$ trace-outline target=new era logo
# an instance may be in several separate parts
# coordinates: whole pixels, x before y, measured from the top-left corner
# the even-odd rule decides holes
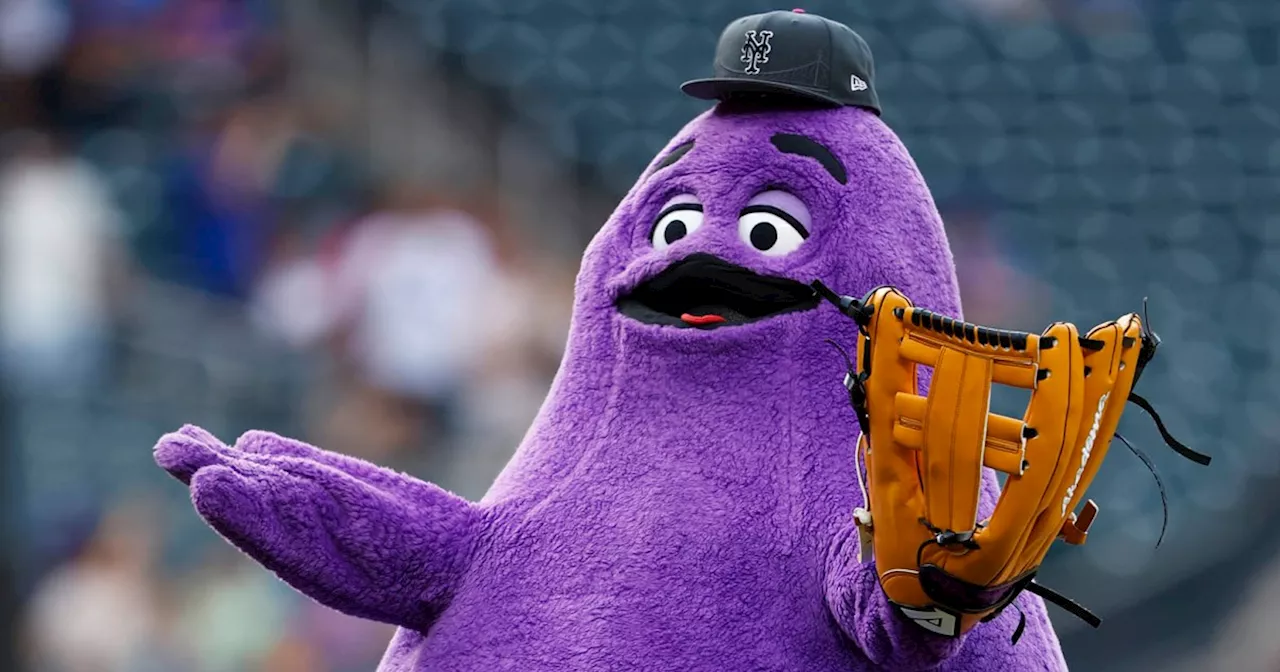
[[[862,79],[856,75],[851,75],[850,84],[851,91],[862,91],[867,89],[868,87],[867,83]]]

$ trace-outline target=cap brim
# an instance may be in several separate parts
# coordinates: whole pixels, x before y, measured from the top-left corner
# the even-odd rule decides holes
[[[796,86],[774,82],[742,78],[708,78],[689,81],[681,85],[681,91],[692,97],[705,100],[725,100],[737,94],[747,93],[756,94],[772,94],[780,97],[795,98],[837,107],[844,106],[842,102],[819,92]]]

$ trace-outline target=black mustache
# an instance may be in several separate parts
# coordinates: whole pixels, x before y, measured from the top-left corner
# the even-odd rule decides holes
[[[630,293],[633,299],[660,304],[665,299],[678,295],[689,297],[689,293],[716,296],[718,300],[730,299],[748,303],[793,304],[810,300],[814,297],[813,289],[793,279],[759,275],[746,268],[728,262],[709,254],[698,253],[688,257],[637,287]],[[685,298],[687,303],[697,303],[696,299]]]
[[[790,278],[764,275],[706,253],[694,253],[680,260],[623,294],[617,301],[619,312],[641,322],[688,327],[684,315],[711,315],[722,319],[713,326],[744,324],[788,312],[807,310],[817,306],[820,301],[812,288],[802,282]]]

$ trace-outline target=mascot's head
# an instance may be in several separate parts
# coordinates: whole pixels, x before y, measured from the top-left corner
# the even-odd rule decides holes
[[[740,18],[725,29],[717,53],[715,78],[687,83],[684,91],[718,103],[692,121],[656,156],[587,249],[578,277],[570,339],[559,375],[541,415],[492,496],[543,492],[541,484],[564,491],[566,478],[600,501],[616,501],[621,484],[645,491],[646,507],[668,496],[715,509],[723,496],[777,504],[775,511],[792,511],[788,497],[826,503],[815,519],[849,509],[851,447],[859,429],[842,381],[847,366],[825,340],[855,346],[858,326],[810,288],[815,279],[842,294],[860,297],[878,285],[893,284],[923,308],[961,318],[953,262],[936,207],[910,155],[879,114],[869,50],[851,29],[816,16],[788,11]]]
[[[957,317],[960,311],[952,260],[939,216],[919,171],[904,146],[880,116],[870,52],[865,42],[846,26],[808,13],[780,11],[740,18],[725,29],[717,49],[715,78],[685,83],[686,94],[719,101],[716,107],[690,122],[653,161],[590,246],[579,279],[575,329],[608,330],[650,345],[677,345],[681,351],[717,350],[749,343],[752,347],[847,334],[842,318],[830,305],[821,305],[808,284],[818,278],[840,293],[858,296],[881,284],[895,284],[919,305]]]

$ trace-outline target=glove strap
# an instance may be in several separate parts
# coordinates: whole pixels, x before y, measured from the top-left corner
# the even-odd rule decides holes
[[[1128,397],[1128,401],[1136,404],[1153,419],[1163,439],[1168,446],[1187,459],[1202,465],[1209,465],[1212,458],[1187,447],[1170,434],[1159,416],[1150,403],[1144,398],[1131,391]],[[1146,366],[1154,357],[1161,342],[1159,335],[1151,328],[1148,313],[1147,298],[1143,299],[1143,317],[1141,321],[1141,346],[1132,385],[1136,386]]]
[[[1082,620],[1094,628],[1098,628],[1102,620],[1082,605],[1053,590],[1031,580],[1024,589],[1061,608]]]
[[[1166,489],[1155,465],[1147,455],[1135,447],[1122,435],[1116,432],[1114,438],[1120,440],[1138,459],[1142,461],[1153,477],[1157,486],[1162,506],[1163,517],[1161,531],[1156,543],[1157,549],[1161,544],[1167,528],[1168,518],[1168,510]]]
[[[1162,420],[1152,406],[1149,401],[1135,393],[1130,392],[1128,400],[1136,405],[1144,411],[1153,419],[1162,438],[1168,446],[1187,459],[1202,465],[1210,465],[1211,457],[1191,449],[1172,436],[1168,431]]]

